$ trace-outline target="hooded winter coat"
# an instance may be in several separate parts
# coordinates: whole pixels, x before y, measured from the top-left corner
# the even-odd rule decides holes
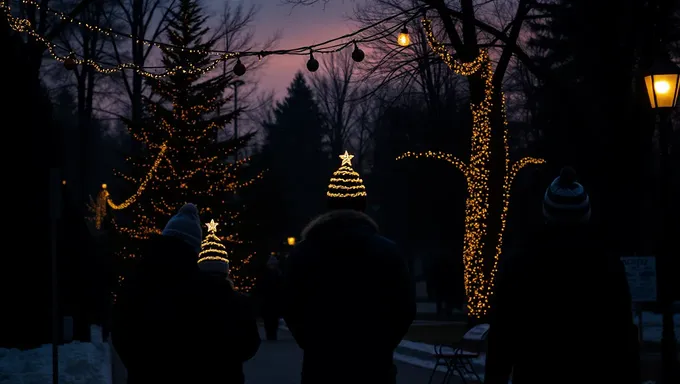
[[[303,384],[324,384],[343,383],[358,380],[375,384],[395,383],[396,371],[393,361],[393,353],[415,317],[414,289],[406,263],[394,243],[379,235],[377,225],[366,215],[357,211],[337,210],[327,213],[312,221],[303,232],[301,241],[288,257],[284,280],[284,319],[293,336],[304,352],[302,375]]]
[[[256,353],[260,343],[255,317],[246,298],[234,291],[225,279],[217,279],[198,270],[196,252],[179,239],[160,235],[149,242],[149,246],[136,270],[123,286],[115,306],[112,334],[113,344],[128,372],[128,384],[181,382],[202,383],[244,383],[242,364]]]
[[[507,384],[512,373],[512,384],[567,383],[640,383],[639,349],[636,330],[632,320],[630,296],[624,270],[620,260],[609,256],[606,248],[599,246],[597,238],[590,233],[586,227],[558,227],[547,226],[534,235],[525,249],[501,264],[492,310],[485,378],[485,384]]]

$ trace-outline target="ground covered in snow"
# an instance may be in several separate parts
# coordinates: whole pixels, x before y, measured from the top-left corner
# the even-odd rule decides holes
[[[74,342],[59,346],[59,384],[111,384],[110,350],[109,345],[101,341],[101,334],[98,328],[93,327],[92,343]],[[48,344],[38,348],[24,351],[0,348],[0,384],[52,384],[52,345]]]

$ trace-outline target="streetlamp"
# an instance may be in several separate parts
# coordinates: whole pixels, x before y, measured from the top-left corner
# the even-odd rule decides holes
[[[654,63],[644,78],[650,102],[652,108],[657,110],[660,109],[672,108],[676,106],[678,97],[678,92],[680,88],[680,68],[668,60],[659,60]]]
[[[290,246],[295,246],[296,242],[296,238],[294,237],[288,237],[287,240],[287,244]]]
[[[236,80],[229,84],[234,88],[234,111],[236,112],[238,109],[238,87],[246,84],[240,80]],[[234,115],[234,140],[238,140],[238,115]],[[238,161],[238,147],[234,153],[234,158],[235,162]]]
[[[644,77],[645,83],[651,106],[655,110],[659,131],[659,141],[661,152],[661,174],[662,180],[661,205],[663,212],[663,233],[661,258],[657,264],[659,283],[659,303],[661,307],[663,322],[661,346],[663,383],[678,383],[675,370],[677,351],[673,319],[673,279],[668,275],[673,269],[673,256],[671,250],[671,228],[673,221],[669,204],[671,200],[672,178],[672,171],[670,153],[670,137],[672,133],[672,127],[670,119],[671,113],[677,102],[680,85],[680,69],[668,59],[663,59],[655,62]]]

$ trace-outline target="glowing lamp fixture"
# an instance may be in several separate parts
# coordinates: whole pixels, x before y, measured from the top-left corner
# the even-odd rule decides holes
[[[678,98],[678,94],[680,87],[680,68],[668,60],[656,61],[644,78],[647,91],[652,109],[661,108],[672,108],[676,106]]]
[[[287,244],[290,246],[294,246],[296,243],[296,238],[294,237],[288,237],[287,240]]]
[[[400,46],[404,47],[408,47],[410,44],[410,38],[409,33],[406,27],[404,26],[399,33],[397,41]]]

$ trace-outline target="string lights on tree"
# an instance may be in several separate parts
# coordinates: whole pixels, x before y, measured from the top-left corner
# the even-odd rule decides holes
[[[135,191],[129,198],[120,203],[114,202],[105,183],[91,209],[94,214],[95,227],[100,228],[109,211],[116,211],[121,213],[107,216],[114,229],[123,236],[119,253],[121,260],[121,281],[127,271],[124,261],[136,258],[141,242],[155,234],[160,234],[167,220],[187,201],[195,202],[199,208],[199,214],[220,222],[229,234],[221,239],[242,250],[248,245],[239,238],[238,229],[240,211],[232,198],[238,191],[262,178],[264,172],[244,177],[240,175],[249,158],[228,162],[234,151],[246,145],[251,135],[224,142],[217,142],[217,132],[232,121],[233,113],[223,114],[215,113],[226,101],[222,95],[233,79],[231,74],[222,74],[203,80],[198,74],[181,73],[176,76],[148,79],[148,84],[159,100],[144,99],[148,117],[142,124],[131,125],[127,128],[131,137],[142,144],[140,152],[127,159],[130,169],[126,173],[116,172],[118,176]],[[168,39],[175,46],[187,45],[186,51],[169,49],[163,51],[163,62],[170,67],[180,62],[196,68],[209,61],[207,54],[199,54],[191,48],[198,47],[207,52],[216,41],[206,37],[207,30],[202,27],[200,8],[190,0],[181,0],[176,8],[170,12],[171,26],[168,31]],[[233,256],[248,252],[233,252],[232,257],[238,266],[246,265],[253,255],[240,259]],[[211,221],[209,232],[216,231],[216,221]],[[243,276],[244,281],[235,280],[236,286],[244,285],[248,280]]]
[[[483,100],[478,104],[471,104],[472,128],[470,158],[467,163],[460,160],[449,154],[438,152],[415,153],[407,152],[396,159],[427,157],[447,161],[461,171],[466,178],[468,194],[465,211],[464,258],[464,281],[467,299],[468,312],[471,316],[479,318],[487,315],[490,305],[490,298],[493,293],[499,259],[502,252],[503,238],[509,206],[512,183],[519,171],[526,165],[544,163],[543,159],[526,157],[511,164],[509,156],[507,121],[505,110],[505,97],[501,94],[501,112],[504,125],[505,163],[505,171],[502,195],[503,200],[499,233],[495,234],[487,233],[487,224],[489,218],[491,156],[491,116],[494,93],[492,64],[487,51],[483,50],[476,59],[470,62],[456,62],[446,48],[435,39],[430,20],[424,17],[422,21],[429,46],[454,72],[462,76],[480,75],[485,84]],[[486,265],[484,252],[485,242],[495,241],[495,253],[490,267]],[[401,46],[402,39],[400,34],[399,42]]]

